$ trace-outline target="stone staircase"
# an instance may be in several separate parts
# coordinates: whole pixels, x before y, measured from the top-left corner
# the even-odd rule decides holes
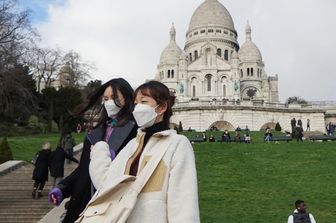
[[[0,223],[19,223],[23,222],[30,223],[36,223],[54,207],[54,206],[48,203],[48,193],[51,188],[51,178],[49,175],[49,180],[46,184],[43,193],[43,197],[39,199],[32,199],[32,194],[31,196],[33,185],[32,174],[34,166],[29,163],[25,163],[27,164],[21,166],[14,170],[1,176],[0,177]],[[67,176],[73,169],[77,167],[76,163],[72,162],[71,164],[65,164],[65,176]],[[79,155],[76,155],[76,158],[79,159]]]

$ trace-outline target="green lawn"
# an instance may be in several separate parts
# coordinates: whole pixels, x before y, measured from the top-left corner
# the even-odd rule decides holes
[[[30,162],[35,153],[40,150],[44,142],[50,142],[53,150],[55,149],[58,143],[60,138],[60,134],[46,134],[44,135],[20,136],[12,137],[8,137],[8,141],[15,160],[24,160]],[[81,143],[83,141],[84,137],[84,133],[76,134],[78,133],[73,133],[72,135],[75,139],[76,144],[77,143]]]
[[[336,142],[308,142],[300,143],[294,142],[276,144],[263,142],[263,132],[251,132],[253,144],[197,143],[192,144],[195,151],[198,174],[200,207],[202,223],[213,223],[217,222],[226,223],[274,223],[287,222],[287,217],[293,210],[293,204],[295,200],[302,199],[306,201],[310,210],[314,215],[318,223],[336,223],[336,208],[333,204],[336,200]],[[8,137],[9,143],[15,158],[30,161],[34,153],[39,150],[43,142],[50,141],[54,149],[58,141],[60,135],[42,135],[42,136]],[[76,138],[76,142],[82,142],[84,134],[73,134]],[[192,132],[183,132],[191,138],[200,133]],[[211,133],[219,137],[222,132],[207,132],[208,137]],[[282,133],[274,133],[278,135]]]
[[[196,156],[199,186],[201,217],[201,222],[248,223],[272,223],[287,222],[287,217],[293,210],[293,204],[295,200],[302,199],[306,201],[318,223],[336,223],[336,208],[333,204],[336,200],[336,179],[335,175],[336,153],[336,143],[326,142],[306,142],[302,143],[292,142],[288,143],[284,142],[280,144],[258,142],[250,144],[193,143]]]

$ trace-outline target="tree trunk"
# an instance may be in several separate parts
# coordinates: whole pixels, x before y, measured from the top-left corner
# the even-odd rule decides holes
[[[50,133],[52,130],[53,112],[53,104],[52,100],[49,104],[48,113],[48,118],[47,129],[47,133]]]

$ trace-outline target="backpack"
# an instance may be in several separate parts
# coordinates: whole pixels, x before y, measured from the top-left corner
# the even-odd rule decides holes
[[[311,222],[310,218],[309,213],[294,213],[293,216],[293,223],[311,223]]]

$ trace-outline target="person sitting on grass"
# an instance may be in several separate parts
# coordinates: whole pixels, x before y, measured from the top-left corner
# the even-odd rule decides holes
[[[212,134],[209,138],[209,142],[215,142],[215,138]]]
[[[235,139],[236,143],[241,143],[241,137],[239,132],[237,131],[236,130]]]
[[[247,144],[251,143],[251,138],[249,134],[250,133],[246,133],[244,136],[245,140],[245,143],[249,143]]]
[[[206,142],[207,141],[207,137],[204,131],[202,134],[203,141]]]
[[[302,200],[297,200],[295,203],[295,209],[293,213],[293,214],[288,217],[288,223],[316,223],[316,222],[312,214],[307,212],[307,207],[304,201]]]
[[[269,128],[266,130],[266,132],[264,137],[264,141],[266,142],[270,142],[271,141],[273,136]]]
[[[229,130],[225,130],[222,136],[222,142],[228,142],[226,143],[230,142],[230,137],[231,139],[230,134],[228,131]]]

